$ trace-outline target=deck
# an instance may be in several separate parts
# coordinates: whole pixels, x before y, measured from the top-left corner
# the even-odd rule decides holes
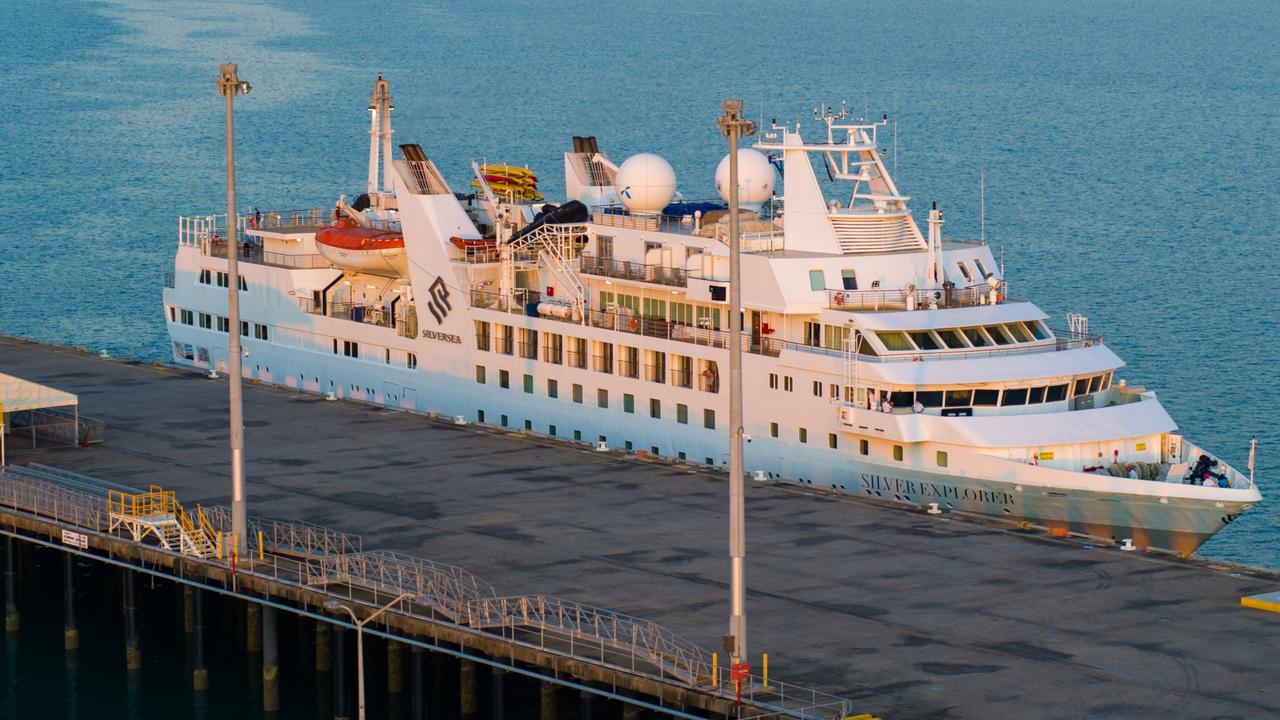
[[[1280,713],[1280,662],[1275,653],[1280,631],[1275,615],[1241,607],[1239,598],[1280,588],[1275,574],[1137,554],[889,507],[809,489],[751,483],[747,489],[747,610],[753,666],[768,651],[771,676],[853,699],[858,710],[890,718],[1135,718],[1273,717]],[[366,546],[458,564],[499,587],[568,598],[655,621],[708,649],[716,649],[727,626],[726,491],[724,475],[598,453],[556,441],[438,422],[419,416],[265,387],[245,387],[250,514],[306,521],[362,534]],[[84,411],[107,422],[107,442],[91,448],[21,454],[13,462],[32,460],[139,487],[155,483],[176,490],[182,502],[227,503],[226,382],[167,368],[108,360],[75,351],[0,337],[0,366],[7,372],[79,393]]]

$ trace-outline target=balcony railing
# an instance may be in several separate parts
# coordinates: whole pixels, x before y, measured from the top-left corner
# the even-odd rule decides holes
[[[631,378],[638,378],[639,374],[639,366],[637,361],[620,358],[618,361],[618,375]]]
[[[581,369],[586,369],[586,354],[584,353],[570,350],[566,353],[569,366]]]
[[[523,342],[518,344],[519,356],[522,358],[536,360],[537,356],[538,346],[536,342]]]
[[[626,260],[618,260],[583,253],[580,257],[580,272],[585,274],[679,287],[687,287],[687,272],[681,268],[645,264]]]
[[[671,384],[677,387],[692,388],[693,383],[691,370],[684,368],[672,368],[671,373]]]
[[[992,303],[992,291],[985,282],[961,288],[943,289],[918,289],[910,292],[904,289],[840,290],[825,290],[829,309],[856,311],[874,311],[916,309],[928,309],[933,303],[940,309],[977,306]],[[995,292],[995,304],[1011,300],[1007,296],[1007,281],[1001,281]]]
[[[414,337],[416,333],[417,318],[415,309],[411,306],[399,309],[393,314],[381,305],[355,304],[344,302],[328,302],[323,308],[310,298],[297,298],[298,306],[306,313],[325,316],[364,324],[397,329],[398,334],[405,337]]]
[[[659,383],[666,383],[666,371],[665,364],[646,364],[644,377],[647,381]]]
[[[312,269],[332,267],[331,263],[320,254],[295,254],[266,251],[257,243],[247,242],[241,243],[237,257],[239,261],[268,266],[290,269]],[[227,245],[225,240],[215,238],[202,245],[203,254],[210,257],[227,258]]]
[[[604,355],[594,355],[592,358],[592,369],[597,372],[613,374],[613,360],[612,356]]]

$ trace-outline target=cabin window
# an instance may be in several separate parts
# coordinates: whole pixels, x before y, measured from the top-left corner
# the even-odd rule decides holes
[[[957,264],[959,270],[966,282],[973,283],[973,277],[971,272],[967,265],[962,261],[958,261]]]
[[[199,315],[199,327],[206,329],[212,329],[212,317],[210,314],[201,312]]]
[[[917,347],[923,350],[935,350],[940,349],[940,347],[929,331],[918,331],[909,333],[910,337]]]
[[[635,410],[634,406],[635,404],[635,399],[633,394],[624,394],[623,399],[623,409],[625,413],[630,413],[634,414]]]
[[[548,435],[552,437],[557,437],[557,426],[553,424],[548,426]]]
[[[391,352],[390,348],[384,348],[384,364],[390,364],[391,360]]]
[[[828,438],[828,445],[830,449],[838,449],[838,442],[837,435],[833,433],[829,433]]]
[[[619,359],[619,374],[626,377],[635,378],[639,378],[639,351],[637,348],[628,346],[621,346],[621,356]]]
[[[1004,389],[1001,406],[1018,406],[1025,405],[1028,397],[1028,388]]]
[[[945,407],[967,407],[973,404],[973,390],[949,390],[945,392]]]
[[[1029,393],[1028,404],[1043,404],[1046,393],[1046,387],[1042,386],[1031,388]]]
[[[217,319],[217,327],[218,331],[225,333],[229,333],[229,318],[218,316]]]
[[[570,365],[576,368],[585,369],[587,362],[587,351],[586,353],[587,342],[585,338],[570,338],[571,342],[568,360]]]
[[[689,303],[676,302],[672,301],[670,305],[670,321],[677,324],[692,325],[694,321],[693,305]]]
[[[477,350],[486,351],[490,351],[490,322],[475,320],[475,326]]]
[[[532,375],[524,374],[523,377],[523,391],[528,394],[532,394],[534,391],[534,379]]]
[[[803,444],[807,444],[807,429],[802,427],[798,429],[798,441]]]
[[[194,312],[183,308],[180,312],[181,323],[188,325],[194,325]]]
[[[538,331],[533,329],[520,328],[520,357],[527,359],[536,359],[538,347]]]
[[[936,451],[936,465],[939,467],[948,467],[949,458],[948,457],[948,453],[945,451]]]
[[[356,342],[343,340],[343,354],[348,357],[355,358],[359,358],[359,344]]]
[[[544,333],[544,338],[543,361],[555,364],[561,364],[563,356],[563,338],[560,334],[552,333]]]
[[[643,315],[647,318],[651,318],[666,319],[666,301],[649,298],[643,299]]]
[[[583,396],[583,386],[579,384],[572,384],[572,402],[580,404],[584,403]]]
[[[793,378],[790,376],[784,376],[783,381],[785,391],[789,392],[793,391]]]
[[[770,422],[770,436],[775,438],[779,437],[779,424],[776,422]]]
[[[1045,402],[1056,402],[1066,400],[1068,384],[1059,384],[1057,385],[1049,386],[1047,389]]]
[[[804,326],[804,343],[810,346],[817,347],[821,346],[822,339],[821,336],[821,324],[815,321],[805,321]]]
[[[721,329],[720,312],[719,308],[703,306],[696,306],[695,312],[696,322],[697,326],[706,329],[713,329],[717,330]]]
[[[715,411],[712,409],[704,409],[704,427],[708,429],[715,429],[716,423]]]
[[[199,276],[199,283],[208,285],[212,283],[212,274],[210,269],[201,269]]]
[[[997,405],[999,397],[999,390],[991,389],[978,389],[973,391],[973,406],[993,406]]]
[[[909,351],[915,349],[905,333],[893,331],[877,331],[876,335],[889,351]]]
[[[893,447],[893,459],[896,461],[903,461],[904,455],[903,446],[894,444]]]
[[[608,408],[609,404],[609,398],[607,389],[602,388],[597,390],[597,405],[601,408]]]
[[[249,337],[249,321],[240,321],[240,333],[242,337]],[[344,352],[344,354],[350,354]]]
[[[859,439],[859,453],[864,456],[869,455],[869,441],[866,439]]]
[[[264,340],[264,341],[269,340],[269,333],[268,326],[256,323],[254,323],[254,335],[255,339]]]
[[[768,382],[770,389],[778,389],[778,375],[775,373],[770,373],[768,377]]]
[[[838,350],[844,350],[851,330],[846,326],[835,325],[823,325],[823,347]]]
[[[854,269],[842,269],[841,273],[842,286],[845,291],[857,290],[856,274]]]
[[[656,419],[661,419],[661,400],[654,398],[650,399],[649,408],[650,417]]]
[[[593,358],[593,370],[599,372],[611,374],[613,371],[613,344],[605,342],[595,342],[595,354]]]
[[[510,381],[510,374],[508,370],[504,369],[500,369],[499,374],[499,387],[505,389],[509,389]]]
[[[547,379],[547,394],[549,398],[554,399],[558,398],[558,381],[555,379]]]
[[[679,424],[688,424],[688,409],[687,405],[681,404],[676,404],[676,419]]]
[[[169,306],[169,312],[170,322],[177,322],[177,310],[174,306]]]
[[[825,278],[822,270],[809,270],[809,278],[811,290],[816,291],[825,291]]]
[[[813,381],[813,385],[812,389],[814,397],[822,397],[823,382],[819,381]]]
[[[596,241],[597,255],[603,258],[611,258],[613,255],[613,237],[606,235],[598,235]]]
[[[486,368],[480,364],[475,367],[475,376],[477,384],[486,384]]]

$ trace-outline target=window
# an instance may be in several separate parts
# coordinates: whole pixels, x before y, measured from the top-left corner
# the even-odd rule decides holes
[[[816,291],[821,291],[825,290],[825,282],[824,275],[822,270],[809,270],[809,278],[811,290]]]
[[[597,405],[601,408],[608,408],[609,404],[608,390],[602,388],[597,390]]]
[[[807,443],[807,429],[802,427],[798,429],[798,439],[800,443]]]
[[[903,446],[894,444],[893,447],[893,459],[896,461],[903,461],[904,455]]]
[[[790,376],[784,376],[784,390],[788,392],[793,391],[793,378]]]
[[[212,273],[210,269],[201,269],[199,276],[198,282],[201,284],[205,284],[207,285],[212,284]]]
[[[677,324],[692,325],[694,321],[693,305],[689,303],[684,303],[672,301],[670,304],[670,321]]]
[[[979,389],[973,391],[973,406],[993,406],[997,405],[999,394],[999,390],[989,389]]]
[[[268,326],[256,323],[254,323],[254,335],[255,339],[264,340],[264,341],[269,340],[269,333]]]
[[[635,411],[634,404],[635,406],[635,399],[633,394],[624,394],[623,399],[623,409],[625,413],[634,413]]]
[[[553,424],[548,426],[548,435],[552,437],[557,437],[557,427]]]
[[[908,334],[916,346],[922,350],[934,350],[941,349],[929,331],[915,331]]]
[[[538,347],[538,331],[531,329],[521,328],[519,332],[520,336],[519,349],[519,356],[525,359],[537,360]]]
[[[572,384],[572,401],[579,404],[583,404],[583,386],[579,384]]]
[[[828,433],[828,445],[830,449],[838,449],[838,442],[837,435],[833,433]]]
[[[1056,402],[1066,400],[1068,384],[1058,384],[1047,387],[1045,402]]]
[[[844,350],[846,341],[849,337],[850,330],[847,326],[833,325],[824,325],[822,346],[826,348],[837,350]]]
[[[842,286],[845,291],[853,290],[857,290],[856,274],[854,269],[842,269],[841,272]]]
[[[479,384],[486,384],[486,368],[478,364],[475,368],[475,372],[476,382]]]
[[[666,301],[649,298],[643,299],[643,316],[647,318],[653,318],[666,319]]]
[[[768,382],[770,389],[778,389],[778,375],[775,373],[770,373],[768,377]]]
[[[603,258],[611,258],[613,255],[613,236],[599,235],[597,238],[597,254]]]
[[[708,429],[715,429],[716,425],[715,411],[711,409],[704,409],[704,427]]]
[[[415,353],[407,353],[407,367],[410,369],[416,369],[417,365],[417,359]]]
[[[548,397],[553,399],[558,398],[558,381],[554,379],[547,379],[547,393]]]
[[[490,323],[485,321],[475,320],[475,332],[476,336],[477,350],[484,351],[489,351],[491,346],[490,327]]]
[[[1004,345],[1011,344],[1013,340],[1006,330],[1000,325],[992,325],[988,326],[984,326],[984,329],[994,342],[998,345]]]
[[[822,397],[823,392],[823,383],[820,381],[813,381],[812,386],[813,393],[815,397]]]
[[[1025,324],[1037,340],[1045,340],[1050,338],[1050,334],[1049,332],[1042,322],[1037,320],[1038,321],[1027,321]]]
[[[909,351],[915,349],[905,333],[894,331],[890,332],[886,331],[876,331],[876,335],[889,351]]]
[[[974,264],[978,270],[980,277],[985,279],[987,277],[988,273],[985,267],[979,258],[974,258]]]
[[[239,283],[239,289],[242,291],[247,292],[248,288],[247,287],[247,283],[246,278],[242,275],[238,276]]]
[[[1099,376],[1095,376],[1090,379],[1089,393],[1093,393],[1098,392],[1101,388],[1101,383],[1104,377],[1100,375]]]
[[[696,306],[696,311],[695,313],[697,326],[702,328],[719,330],[721,328],[720,319],[720,310],[716,308],[704,306]]]
[[[199,315],[199,327],[206,329],[212,329],[212,317],[210,314],[201,312]]]
[[[244,337],[249,337],[249,325],[248,321],[240,321],[240,334]]]
[[[169,314],[170,322],[177,322],[177,311],[175,307],[169,306],[168,311],[169,309]]]
[[[859,450],[860,454],[864,456],[869,455],[869,441],[866,439],[859,439]]]
[[[587,364],[587,351],[586,353],[587,341],[583,338],[570,338],[570,350],[568,354],[568,359],[570,366],[581,369],[585,369]]]
[[[532,375],[524,374],[523,377],[523,389],[525,393],[530,394],[534,393],[534,379]]]
[[[512,326],[501,324],[495,326],[497,345],[496,351],[504,354],[513,355],[513,330]]]
[[[774,438],[779,438],[779,424],[776,422],[770,422],[770,436]]]
[[[507,427],[509,422],[508,415],[502,414],[500,417],[500,425],[503,427]]]
[[[343,355],[348,357],[355,358],[359,358],[359,344],[356,342],[343,340]]]
[[[965,281],[972,283],[973,279],[972,273],[966,264],[962,261],[957,261],[958,268]]]
[[[951,349],[966,348],[966,344],[956,329],[939,329],[934,331],[945,345]]]
[[[839,400],[840,396],[840,386],[833,384],[829,384],[828,389],[828,398],[835,400]]]
[[[949,390],[945,392],[945,407],[967,407],[972,405],[973,397],[973,391],[969,390]]]
[[[804,326],[804,343],[809,346],[820,347],[822,342],[821,329],[822,327],[820,323],[815,321],[805,321]]]
[[[687,405],[681,404],[677,404],[676,409],[676,419],[679,424],[688,424],[688,409]]]
[[[1020,343],[1032,341],[1032,336],[1022,323],[1015,322],[1009,323],[1002,326],[1014,339],[1015,341]]]
[[[639,352],[638,348],[627,346],[620,346],[621,351],[618,366],[619,374],[626,377],[635,378],[639,378]]]
[[[527,431],[532,431],[532,421],[529,419],[524,419],[524,429]]]
[[[225,317],[219,316],[217,318],[217,329],[221,332],[225,333],[229,333],[229,319]]]
[[[1046,387],[1043,386],[1030,389],[1028,404],[1038,404],[1043,403],[1046,393]]]
[[[975,347],[980,347],[991,346],[993,343],[982,330],[983,329],[975,327],[973,328],[963,328],[962,332],[966,339]]]
[[[936,463],[938,467],[948,467],[948,453],[945,451],[936,451]]]
[[[391,351],[389,347],[384,350],[384,364],[390,364],[391,360]]]
[[[483,409],[477,409],[476,413],[477,415],[477,423],[485,423],[485,414]]]
[[[661,417],[661,401],[656,398],[649,400],[649,413],[651,418],[660,419]]]
[[[593,358],[593,370],[604,373],[612,374],[613,370],[613,344],[606,342],[595,342],[595,354]]]
[[[1016,388],[1014,389],[1008,389],[1004,390],[1001,402],[1001,406],[1018,406],[1025,405],[1028,397],[1028,388]]]
[[[563,339],[560,334],[552,333],[544,333],[544,342],[543,361],[555,364],[562,364],[563,344]]]
[[[192,310],[182,309],[179,314],[182,324],[190,325],[194,325],[194,314]]]
[[[942,407],[943,401],[943,391],[917,391],[915,394],[916,401],[926,408],[935,408]]]
[[[1080,396],[1088,393],[1089,378],[1081,378],[1076,380],[1074,389],[1073,396]]]
[[[504,369],[500,369],[499,374],[499,387],[505,389],[509,389],[510,381],[510,374],[508,370]]]

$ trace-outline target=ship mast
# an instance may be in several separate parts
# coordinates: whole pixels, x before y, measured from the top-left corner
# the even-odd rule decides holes
[[[393,186],[391,145],[392,135],[390,120],[390,112],[394,107],[391,102],[388,82],[379,74],[375,83],[370,105],[371,118],[370,141],[367,192],[373,198],[378,192],[379,156],[379,145],[381,144],[383,179],[383,190],[391,193]]]

